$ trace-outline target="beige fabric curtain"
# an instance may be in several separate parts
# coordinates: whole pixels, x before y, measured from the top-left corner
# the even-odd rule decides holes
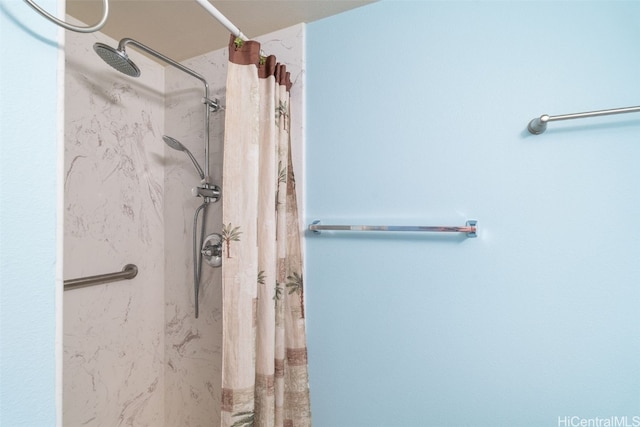
[[[225,122],[223,187],[223,308],[222,427],[294,427],[311,425],[304,312],[302,265],[296,196],[290,152],[290,77],[284,65],[278,64],[274,56],[260,58],[260,44],[253,41],[243,42],[230,37]]]

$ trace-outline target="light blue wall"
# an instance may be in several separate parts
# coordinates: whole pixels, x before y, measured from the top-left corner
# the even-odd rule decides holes
[[[308,222],[425,225],[463,225],[466,219],[478,219],[481,234],[475,239],[438,235],[375,235],[327,233],[307,237],[307,313],[313,418],[315,427],[474,426],[559,426],[597,417],[624,417],[640,426],[640,397],[640,238],[635,230],[640,213],[640,116],[633,114],[550,124],[548,132],[536,137],[525,132],[528,121],[544,113],[557,114],[639,105],[640,2],[385,1],[307,25],[307,218]]]
[[[56,425],[55,354],[55,294],[56,214],[57,96],[57,27],[40,17],[21,0],[0,0],[0,365],[0,426],[5,427],[46,427]],[[38,2],[47,10],[56,11],[56,0]]]

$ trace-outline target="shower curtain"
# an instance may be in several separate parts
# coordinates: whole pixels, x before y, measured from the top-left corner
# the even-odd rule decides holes
[[[289,130],[290,118],[290,76],[284,65],[278,64],[274,56],[260,57],[260,43],[232,38],[230,37],[225,120],[223,185],[223,339],[221,423],[223,427],[244,427],[255,426],[294,427],[311,425],[304,312],[302,265],[295,185],[291,163]]]

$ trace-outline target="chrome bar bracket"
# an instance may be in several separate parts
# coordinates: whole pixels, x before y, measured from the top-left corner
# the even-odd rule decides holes
[[[202,103],[208,106],[211,112],[216,112],[222,109],[224,108],[220,105],[220,104],[218,99],[216,98],[210,99],[212,98],[207,98],[203,97],[202,99]]]
[[[477,237],[477,220],[470,220],[466,221],[466,226],[470,228],[471,230],[466,232],[467,237],[473,238]]]
[[[202,197],[205,203],[217,202],[221,196],[221,190],[219,186],[205,183],[200,186],[192,188],[192,195],[195,197]]]

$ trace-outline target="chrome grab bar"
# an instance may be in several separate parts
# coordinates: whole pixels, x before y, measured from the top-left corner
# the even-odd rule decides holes
[[[630,107],[595,111],[552,116],[545,114],[541,115],[539,118],[535,118],[528,123],[528,130],[531,134],[538,135],[542,133],[546,130],[548,122],[580,118],[584,118],[608,115],[625,113],[640,112],[640,106],[636,106]]]
[[[467,237],[477,237],[477,220],[468,220],[465,226],[461,227],[451,226],[391,226],[383,225],[379,226],[373,225],[321,225],[319,221],[315,221],[308,226],[308,230],[317,233],[321,231],[381,231],[404,232],[453,232],[466,233]]]
[[[137,266],[133,264],[126,264],[121,272],[112,273],[90,276],[81,278],[64,280],[64,291],[100,284],[116,281],[135,278],[138,272]]]

